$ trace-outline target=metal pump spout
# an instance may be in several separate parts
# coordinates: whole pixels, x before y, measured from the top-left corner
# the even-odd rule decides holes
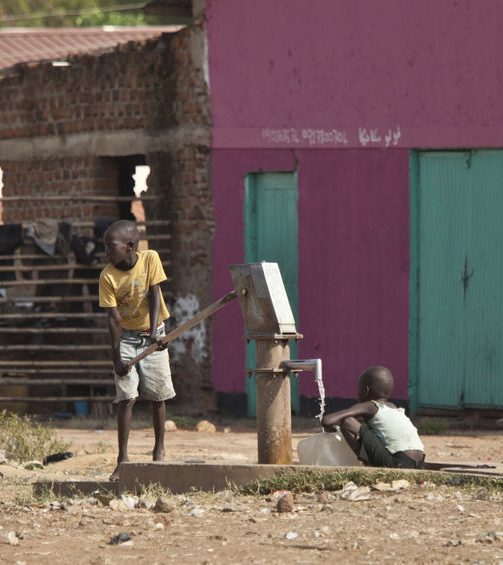
[[[322,376],[322,363],[321,359],[310,359],[308,360],[286,360],[281,363],[281,367],[293,372],[302,371],[314,371],[315,375],[315,381],[318,387],[320,395],[320,412],[316,417],[321,424],[325,408],[325,391]]]
[[[321,359],[310,359],[306,360],[287,360],[283,361],[281,365],[291,371],[314,371],[316,381],[322,382],[322,363]]]

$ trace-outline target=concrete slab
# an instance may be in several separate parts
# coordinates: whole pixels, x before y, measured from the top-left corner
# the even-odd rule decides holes
[[[108,493],[116,495],[120,492],[118,482],[104,481],[39,481],[34,483],[33,488],[34,495],[39,496],[44,494],[50,491],[57,495],[69,497],[77,496],[79,494],[89,496],[98,491],[102,494]]]
[[[189,491],[193,489],[208,491],[216,491],[226,489],[231,484],[239,486],[244,485],[252,481],[268,478],[278,473],[296,473],[307,470],[332,472],[338,468],[331,467],[318,467],[295,465],[247,464],[214,464],[183,462],[151,462],[139,463],[130,462],[121,464],[119,485],[120,491],[138,492],[142,488],[155,483],[175,494]]]
[[[78,493],[90,495],[97,491],[103,494],[119,495],[124,492],[138,492],[152,484],[157,484],[175,494],[187,492],[193,489],[212,492],[225,489],[232,485],[241,486],[251,482],[271,477],[278,473],[294,474],[304,471],[311,471],[332,473],[335,471],[355,469],[369,473],[378,472],[379,468],[365,467],[343,467],[292,465],[277,465],[213,463],[206,463],[201,460],[174,462],[128,462],[121,465],[119,482],[101,481],[41,481],[34,483],[34,494],[39,495],[51,490],[56,495],[72,497]],[[426,470],[432,473],[450,472],[468,475],[483,475],[489,478],[503,478],[503,469],[502,465],[490,466],[474,463],[448,464],[444,462],[429,463]],[[414,473],[414,470],[402,469],[402,472]]]

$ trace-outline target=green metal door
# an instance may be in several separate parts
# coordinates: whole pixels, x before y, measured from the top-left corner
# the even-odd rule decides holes
[[[415,273],[412,289],[412,321],[411,372],[415,407],[463,408],[478,407],[503,407],[503,256],[501,249],[503,234],[501,215],[503,208],[503,151],[481,151],[476,152],[420,152],[414,167],[416,172],[412,214],[416,216],[415,229],[412,239],[412,260]]]
[[[245,263],[264,261],[278,263],[298,329],[298,262],[297,173],[251,173],[245,177]],[[246,379],[246,387],[249,416],[255,416],[256,410],[255,376]],[[296,378],[291,378],[292,411],[299,412],[299,401],[298,382]],[[246,368],[255,368],[255,345],[253,341],[246,346]],[[290,340],[291,358],[296,359],[297,347],[295,340]]]

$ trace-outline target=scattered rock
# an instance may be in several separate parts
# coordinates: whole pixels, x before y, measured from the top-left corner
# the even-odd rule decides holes
[[[277,511],[281,513],[292,512],[293,510],[293,502],[294,504],[293,496],[291,492],[287,492],[278,498],[277,505]]]
[[[166,516],[162,514],[160,514],[156,516],[155,520],[155,524],[160,523],[164,525],[165,527],[170,525],[171,524],[171,520]]]
[[[295,531],[290,531],[285,534],[284,538],[288,540],[292,540],[298,538],[299,536],[299,534]]]
[[[117,499],[113,498],[109,503],[109,505],[112,510],[121,511],[126,510],[127,508],[123,500],[121,499]],[[96,500],[96,504],[99,502],[95,499]]]
[[[489,544],[493,544],[495,540],[495,538],[489,535],[485,535],[487,536],[480,537],[475,540],[477,542],[475,543]]]
[[[488,490],[484,487],[479,488],[474,494],[473,498],[477,500],[489,501],[490,500],[490,496]]]
[[[374,490],[382,492],[393,490],[391,485],[392,484],[379,481],[377,483],[371,486],[371,489]]]
[[[155,504],[155,501],[151,499],[145,499],[140,501],[138,505],[139,508],[144,508],[149,510],[154,508]]]
[[[450,540],[444,544],[444,547],[456,547],[462,545],[462,544],[461,540]]]
[[[43,464],[46,465],[50,463],[53,463],[65,460],[71,458],[73,455],[73,453],[68,451],[49,455],[43,459]]]
[[[169,513],[173,511],[176,507],[173,501],[166,497],[160,496],[157,500],[153,508],[155,512],[165,513]]]
[[[131,540],[131,536],[129,534],[125,533],[120,533],[113,537],[112,537],[108,543],[111,545],[119,545]]]
[[[111,502],[115,497],[111,495],[107,495],[97,492],[93,493],[93,495],[103,506],[109,506]]]
[[[201,420],[196,426],[196,431],[201,432],[207,432],[212,433],[216,432],[216,428],[214,424],[213,424],[207,420]]]
[[[14,545],[19,545],[19,538],[16,533],[17,532],[11,531],[7,532],[6,531],[6,536],[7,542],[11,545],[16,546]]]
[[[68,510],[67,506],[63,503],[58,501],[52,501],[48,504],[50,504],[50,510],[52,511],[59,510],[68,511]]]
[[[202,508],[198,506],[196,506],[189,514],[189,516],[194,517],[201,517],[205,514],[205,510]]]
[[[201,506],[196,506],[194,509],[189,512],[189,516],[192,516],[196,518],[201,518],[206,512],[206,510],[205,509],[200,507]]]
[[[318,502],[320,502],[322,504],[333,502],[334,498],[332,494],[330,492],[324,491],[318,496]]]
[[[176,423],[172,420],[167,420],[165,423],[165,431],[168,432],[173,432],[178,430]]]
[[[391,487],[393,490],[397,490],[406,489],[410,487],[410,482],[405,479],[398,479],[391,482]]]

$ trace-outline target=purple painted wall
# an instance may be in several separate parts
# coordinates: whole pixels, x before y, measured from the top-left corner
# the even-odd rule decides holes
[[[355,377],[367,366],[380,363],[389,366],[395,374],[397,383],[394,395],[398,398],[406,398],[408,334],[408,151],[370,152],[362,150],[274,151],[214,150],[212,162],[215,210],[217,215],[214,260],[214,298],[225,295],[232,287],[228,269],[229,264],[243,262],[244,252],[243,231],[244,176],[251,171],[290,171],[298,164],[299,213],[299,330],[305,337],[299,343],[298,353],[301,358],[321,357],[324,364],[324,378],[327,396],[349,398],[355,396]],[[214,322],[214,385],[220,392],[242,392],[244,388],[244,325],[237,303],[219,311]],[[300,378],[300,393],[315,397],[317,390],[311,377]]]
[[[409,293],[409,249],[408,148],[503,146],[503,66],[495,55],[502,47],[503,6],[499,0],[422,0],[319,0],[312,2],[297,0],[207,0],[209,62],[213,123],[212,179],[216,225],[214,256],[214,296],[219,297],[231,288],[227,264],[244,261],[243,216],[244,176],[248,172],[298,170],[299,213],[299,330],[306,337],[299,344],[299,358],[322,357],[328,397],[351,398],[355,396],[355,378],[366,366],[376,363],[388,365],[396,375],[395,397],[407,398]],[[214,385],[221,392],[244,392],[244,366],[243,323],[236,303],[216,317],[214,329]],[[312,379],[301,377],[300,394],[317,395]]]
[[[503,6],[500,0],[380,0],[319,0],[308,2],[304,0],[207,0],[211,91],[215,147],[244,148],[269,146],[414,147],[453,147],[502,146],[503,139],[503,66],[498,55],[502,49]],[[326,132],[312,143],[309,129],[320,129]],[[389,132],[398,136],[386,143]]]
[[[327,396],[347,398],[356,396],[355,379],[364,368],[376,364],[388,366],[396,377],[395,398],[406,398],[408,366],[408,298],[409,246],[408,197],[408,151],[393,152],[354,150],[307,150],[299,154],[299,327],[305,337],[299,344],[300,358],[321,357],[324,365],[324,379]],[[310,396],[318,391],[310,378],[301,381],[301,392]]]

